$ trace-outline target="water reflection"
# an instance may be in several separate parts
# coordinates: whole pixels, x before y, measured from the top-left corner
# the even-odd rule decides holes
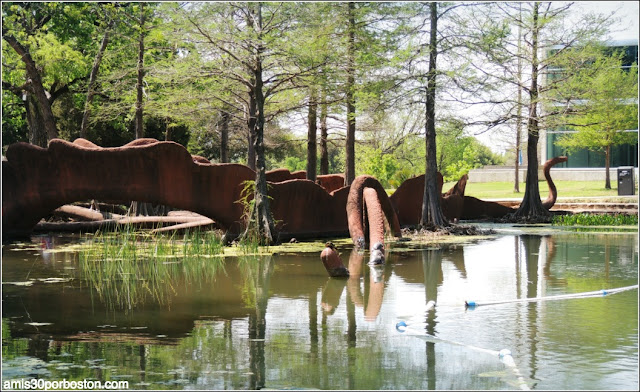
[[[322,295],[321,304],[322,308],[326,315],[333,315],[335,311],[338,306],[347,282],[343,279],[333,279],[329,278],[326,283],[322,291]]]
[[[365,309],[365,320],[371,322],[375,321],[380,311],[382,305],[385,283],[385,265],[368,265],[369,269],[369,275],[368,296],[367,305]]]
[[[349,279],[328,278],[317,254],[221,259],[216,266],[211,258],[190,266],[187,261],[157,265],[157,284],[137,272],[130,269],[130,278],[105,282],[97,277],[96,264],[83,264],[74,253],[55,252],[56,238],[51,241],[53,248],[42,250],[39,238],[33,248],[3,247],[3,377],[17,377],[34,374],[50,379],[94,377],[106,380],[128,376],[138,388],[252,389],[269,388],[363,389],[510,389],[518,387],[517,381],[498,359],[469,350],[465,345],[495,350],[509,348],[529,387],[540,389],[636,389],[638,337],[637,291],[608,297],[544,303],[513,304],[469,310],[463,306],[465,300],[503,300],[579,292],[637,284],[637,236],[573,234],[547,236],[527,235],[501,236],[489,241],[414,251],[397,247],[386,255],[385,266],[368,267],[365,254],[349,253]],[[398,319],[407,319],[421,332],[441,338],[439,343],[397,333],[394,327]],[[125,302],[114,294],[134,291],[133,282],[144,285]],[[50,277],[67,278],[66,282],[46,283]],[[6,283],[32,281],[31,287]],[[429,301],[438,303],[429,311]]]
[[[355,308],[364,308],[365,320],[371,322],[376,320],[381,308],[383,300],[385,285],[385,270],[390,268],[388,264],[374,265],[365,264],[365,252],[354,249],[350,252],[349,261],[349,276],[347,280],[329,278],[323,290],[322,297],[322,309],[329,315],[333,314],[343,293],[345,286],[347,287],[348,297],[354,307],[351,313],[355,312]],[[385,255],[385,259],[388,259],[389,255],[388,250]],[[363,275],[363,270],[369,273]]]
[[[244,289],[247,292],[242,296],[248,303],[246,304],[254,309],[249,314],[249,359],[251,373],[249,379],[249,384],[251,389],[262,389],[265,385],[265,347],[266,325],[266,316],[269,293],[270,280],[273,270],[272,256],[259,257],[254,256],[250,257],[241,257],[238,263],[245,282]]]
[[[348,266],[349,276],[347,283],[348,290],[351,300],[355,305],[364,308],[364,301],[361,289],[361,282],[364,254],[353,249],[350,254]]]
[[[438,298],[438,288],[443,284],[442,257],[442,249],[421,250],[422,262],[424,277],[425,303],[427,304],[431,301],[437,304]],[[427,371],[428,389],[432,390],[436,389],[436,356],[435,343],[427,341],[425,344]],[[425,333],[431,335],[436,335],[436,312],[427,311],[425,315]],[[455,263],[458,269],[462,264],[462,270],[464,270],[464,261]]]

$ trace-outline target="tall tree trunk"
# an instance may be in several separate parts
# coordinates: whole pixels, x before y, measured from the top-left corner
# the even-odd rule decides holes
[[[106,50],[108,44],[111,25],[111,22],[107,27],[107,28],[102,39],[100,47],[96,56],[90,73],[88,89],[84,107],[84,111],[80,131],[80,137],[87,139],[87,130],[89,121],[91,106],[95,93],[95,85],[99,69],[103,55]]]
[[[520,160],[521,142],[521,115],[520,113],[517,115],[518,121],[516,131],[515,154],[515,170],[514,193],[520,193],[519,184],[519,177],[520,163],[519,158]],[[521,108],[519,106],[518,112],[521,112]],[[519,95],[521,94],[519,91]]]
[[[46,148],[48,143],[48,139],[46,130],[44,126],[45,123],[42,119],[42,111],[36,98],[30,93],[26,93],[25,96],[24,101],[26,112],[26,116],[28,128],[28,139],[31,144]]]
[[[249,122],[248,143],[247,166],[255,171],[256,169],[256,161],[255,140],[255,136],[254,131],[255,125],[255,118],[253,121],[250,117]],[[255,113],[255,108],[254,111]]]
[[[228,138],[230,113],[223,109],[220,114],[220,119],[218,125],[220,136],[220,163],[229,163],[228,152]]]
[[[254,84],[250,98],[250,107],[255,111],[250,114],[250,120],[253,124],[252,132],[254,139],[256,174],[253,209],[244,236],[246,238],[255,235],[260,243],[269,244],[274,242],[275,226],[271,214],[266,177],[266,165],[264,143],[264,100],[262,66],[262,54],[264,50],[260,41],[256,50],[252,72]],[[258,32],[258,40],[261,41],[262,17],[260,3],[256,3],[253,11],[250,4],[250,13],[256,12],[247,22]]]
[[[256,74],[254,69],[246,69],[251,76],[250,85],[248,89],[249,101],[248,107],[246,108],[248,115],[247,120],[248,128],[247,143],[248,141],[247,162],[247,166],[256,172],[256,138],[257,110],[256,89],[257,87]],[[254,23],[253,19],[247,16],[246,21],[248,25],[253,27]],[[250,5],[247,5],[248,9],[248,13],[251,13]],[[260,7],[259,3],[257,7]]]
[[[140,3],[140,28],[141,30],[138,43],[137,79],[136,87],[137,97],[136,95],[135,114],[135,137],[136,139],[144,137],[143,118],[143,84],[145,72],[144,69],[144,64],[145,36],[144,27],[146,19],[144,11],[144,3]]]
[[[611,190],[610,171],[610,164],[611,150],[611,146],[607,144],[605,151],[605,189]]]
[[[306,164],[307,179],[316,182],[317,150],[317,99],[315,89],[311,87],[310,92],[308,114],[308,127],[307,150],[307,166]]]
[[[144,128],[143,113],[144,109],[143,94],[144,94],[143,87],[145,73],[144,66],[145,38],[145,26],[146,22],[145,3],[140,3],[140,17],[137,21],[140,32],[138,39],[138,55],[136,69],[137,73],[136,88],[135,117],[134,116],[135,135],[135,139],[139,139],[144,137]],[[130,214],[136,216],[141,215],[146,216],[155,214],[151,203],[132,201],[130,208]]]
[[[522,51],[521,45],[522,41],[522,29],[520,25],[518,28],[518,48],[517,69],[518,85],[517,101],[516,130],[515,153],[515,170],[514,193],[520,193],[519,184],[520,157],[521,145],[522,119],[522,63],[521,59]],[[522,9],[520,3],[520,19],[522,19]]]
[[[20,57],[25,65],[27,80],[28,97],[31,93],[35,100],[30,102],[27,98],[27,104],[32,104],[32,109],[37,110],[39,114],[32,113],[32,118],[39,118],[48,140],[58,137],[58,132],[55,121],[55,118],[52,112],[51,103],[43,85],[41,77],[36,65],[30,53],[14,36],[3,32],[3,38],[16,52]],[[36,130],[37,125],[33,124],[32,130]],[[39,136],[35,139],[40,140]]]
[[[433,229],[448,225],[446,220],[442,211],[440,200],[441,196],[438,191],[437,178],[435,112],[436,78],[437,42],[437,3],[433,2],[429,4],[430,10],[430,32],[429,65],[427,77],[426,102],[426,108],[425,113],[426,117],[425,126],[426,134],[425,138],[426,150],[425,186],[423,195],[422,210],[420,225],[425,228],[429,228]]]
[[[321,154],[320,163],[320,174],[324,175],[329,174],[328,143],[327,111],[327,105],[325,101],[321,104],[320,119],[320,132],[321,130],[320,149]]]
[[[171,120],[170,118],[165,118],[165,141],[171,141],[172,139],[172,135],[171,128],[172,130]]]
[[[537,114],[537,110],[539,89],[538,82],[539,64],[537,55],[538,47],[538,35],[539,31],[538,12],[540,4],[536,2],[533,9],[533,25],[531,42],[532,48],[531,79],[531,86],[529,92],[530,99],[529,108],[529,115],[527,127],[528,134],[527,145],[527,172],[525,194],[521,204],[515,213],[515,218],[523,218],[527,220],[536,221],[542,218],[548,218],[551,214],[543,207],[539,192],[538,159],[537,155],[539,134],[539,119]]]
[[[354,95],[355,84],[355,2],[348,2],[348,33],[347,56],[347,70],[346,97],[347,119],[346,151],[345,174],[345,186],[349,186],[355,178],[355,134],[356,128],[355,105],[355,93]]]

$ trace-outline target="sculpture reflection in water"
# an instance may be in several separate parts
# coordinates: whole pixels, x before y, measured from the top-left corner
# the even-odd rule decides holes
[[[366,264],[369,269],[368,274],[363,273],[363,268],[365,257],[365,251],[359,251],[354,248],[350,253],[349,262],[349,276],[347,280],[329,278],[322,292],[322,301],[321,306],[325,314],[334,314],[346,285],[348,296],[348,306],[354,306],[360,308],[364,308],[364,320],[371,322],[376,320],[382,306],[385,283],[386,283],[385,277],[391,274],[385,273],[386,269],[390,268],[390,264]],[[361,283],[364,278],[364,293],[363,295]],[[385,259],[388,257],[388,252],[386,252]]]
[[[325,314],[330,315],[334,314],[346,285],[349,305],[364,309],[364,320],[371,322],[376,320],[380,312],[384,297],[384,289],[394,262],[388,262],[384,264],[365,264],[366,252],[355,249],[350,252],[348,267],[349,275],[348,280],[329,278],[323,289],[321,306]],[[438,249],[422,250],[424,282],[425,286],[425,303],[437,302],[437,287],[443,283],[442,260],[442,250]],[[464,264],[464,252],[456,251],[450,255],[450,260],[460,272],[462,277],[466,277],[466,270]],[[427,332],[433,335],[435,322],[431,322],[427,319],[427,325],[431,325]],[[426,316],[434,320],[434,312],[429,312]],[[368,273],[363,272],[363,266],[368,266]],[[385,259],[389,259],[389,251],[385,251]]]

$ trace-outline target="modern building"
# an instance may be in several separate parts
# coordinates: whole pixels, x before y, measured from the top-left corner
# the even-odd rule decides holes
[[[610,167],[613,168],[624,166],[628,166],[638,167],[638,129],[636,125],[636,129],[620,130],[626,132],[632,132],[636,134],[636,142],[632,145],[626,144],[612,147]],[[604,154],[583,149],[582,150],[571,153],[568,162],[557,164],[557,168],[605,168],[605,159]],[[565,155],[566,153],[564,149],[556,145],[556,141],[562,134],[573,131],[567,128],[562,129],[542,130],[539,141],[541,162],[556,156]],[[613,53],[615,51],[623,51],[623,68],[628,68],[638,64],[638,39],[626,40],[612,41],[607,44],[607,48]]]

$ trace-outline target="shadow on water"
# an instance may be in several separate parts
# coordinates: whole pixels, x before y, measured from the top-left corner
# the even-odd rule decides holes
[[[471,350],[475,347],[490,350],[510,349],[527,386],[538,389],[637,389],[637,291],[601,298],[505,305],[465,309],[463,301],[517,299],[573,293],[637,284],[638,246],[637,236],[601,233],[547,235],[503,235],[484,241],[419,249],[396,247],[386,253],[387,264],[369,267],[367,255],[347,247],[349,278],[328,278],[317,253],[241,257],[81,258],[78,251],[55,251],[59,244],[80,242],[75,237],[36,237],[32,243],[3,246],[3,378],[38,377],[49,379],[127,379],[135,389],[260,389],[264,388],[367,389],[512,389],[523,386],[496,357]],[[401,318],[409,323],[414,334],[400,334],[394,326]]]

